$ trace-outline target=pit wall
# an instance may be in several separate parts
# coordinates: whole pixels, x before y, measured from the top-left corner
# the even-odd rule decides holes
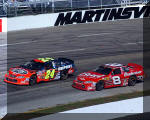
[[[136,6],[120,7],[116,8],[98,9],[87,10],[77,11],[73,11],[58,13],[46,14],[34,15],[17,17],[9,18],[7,19],[8,23],[8,31],[15,31],[29,29],[41,28],[48,27],[53,27],[57,26],[75,24],[86,23],[101,22],[118,20],[143,18],[144,17],[148,17],[150,14],[150,6],[138,5],[140,6]]]

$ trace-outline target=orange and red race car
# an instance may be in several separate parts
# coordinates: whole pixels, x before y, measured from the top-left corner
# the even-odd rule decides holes
[[[82,90],[92,91],[96,90],[99,91],[103,89],[104,88],[108,88],[121,86],[125,86],[130,85],[128,86],[133,86],[135,85],[137,81],[143,81],[144,74],[143,67],[140,65],[132,63],[127,64],[129,65],[124,65],[116,63],[111,63],[113,64],[107,64],[100,66],[96,69],[92,71],[86,72],[79,74],[75,80],[74,79],[72,87]]]
[[[5,82],[20,85],[33,85],[40,82],[41,81],[51,81],[57,79],[67,79],[68,75],[73,75],[76,71],[75,64],[74,66],[74,61],[66,58],[60,58],[56,59],[50,58],[37,58],[19,66],[18,67],[10,68],[8,72],[5,76],[4,80]]]

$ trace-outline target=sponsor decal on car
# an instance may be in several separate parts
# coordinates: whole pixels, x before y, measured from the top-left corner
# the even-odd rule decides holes
[[[107,66],[113,66],[117,67],[118,66],[122,66],[122,64],[114,63],[110,63],[112,64],[104,64]]]
[[[13,71],[11,72],[18,74],[25,74],[29,73],[25,70],[20,68],[15,68],[11,70]]]
[[[71,68],[73,66],[71,65],[65,65],[67,66],[59,67],[58,70],[62,70]]]
[[[126,73],[124,75],[125,77],[128,76],[134,75],[142,73],[142,71],[140,71],[136,72]]]
[[[88,77],[99,78],[100,78],[106,75],[97,75],[89,73],[83,73],[79,75],[82,77],[84,76]]]

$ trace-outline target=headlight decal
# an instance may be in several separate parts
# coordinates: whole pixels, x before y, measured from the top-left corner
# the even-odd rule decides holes
[[[16,77],[21,79],[22,78],[26,78],[23,76],[18,76]]]
[[[91,81],[86,81],[84,82],[88,84],[89,83],[94,83]]]

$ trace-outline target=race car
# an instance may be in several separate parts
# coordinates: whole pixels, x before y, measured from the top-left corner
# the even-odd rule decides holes
[[[129,63],[126,65],[115,63],[111,63],[109,64],[105,64],[100,66],[94,70],[86,72],[79,74],[73,82],[72,86],[75,88],[82,90],[92,91],[96,90],[99,91],[103,89],[104,88],[109,88],[121,86],[125,86],[130,85],[128,86],[133,86],[135,85],[137,81],[143,81],[144,75],[143,67],[140,65],[133,63]]]
[[[10,68],[7,74],[5,74],[4,82],[20,85],[33,85],[42,81],[51,81],[57,79],[63,80],[68,78],[68,75],[72,75],[76,72],[76,68],[73,60],[72,60],[65,58],[56,58],[58,59],[50,58],[36,58],[38,59],[34,59],[26,63],[16,67]]]

